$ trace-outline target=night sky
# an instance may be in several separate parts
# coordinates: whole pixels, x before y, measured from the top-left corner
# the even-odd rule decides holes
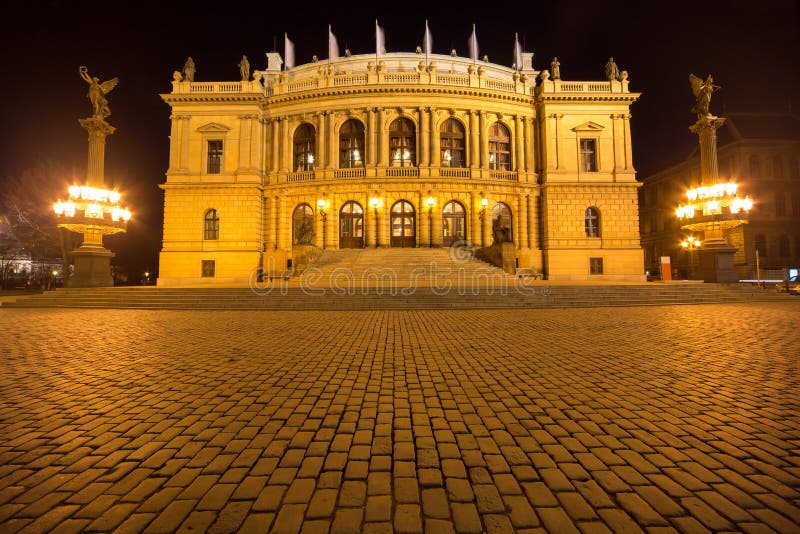
[[[156,185],[163,182],[168,163],[170,110],[158,95],[171,91],[171,74],[182,67],[187,56],[192,56],[197,66],[196,81],[239,80],[238,61],[246,53],[254,70],[265,68],[265,53],[274,47],[283,54],[283,35],[286,31],[295,44],[297,64],[309,62],[312,54],[327,57],[327,25],[332,24],[342,52],[347,45],[353,54],[374,53],[374,18],[385,28],[388,52],[413,51],[421,42],[426,17],[432,32],[434,53],[446,54],[454,47],[461,56],[468,56],[467,39],[475,22],[481,56],[488,54],[490,61],[511,66],[515,31],[533,56],[536,70],[547,68],[553,55],[559,58],[563,80],[601,80],[608,56],[613,56],[620,69],[629,71],[630,89],[643,95],[631,108],[634,160],[640,179],[652,171],[685,159],[697,141],[688,129],[694,118],[690,110],[694,102],[688,80],[689,72],[705,78],[710,72],[722,89],[713,96],[711,111],[724,117],[724,111],[800,111],[800,9],[796,1],[726,2],[536,2],[505,3],[492,1],[473,8],[464,3],[384,2],[331,2],[321,7],[309,2],[210,3],[200,2],[28,2],[3,15],[2,47],[4,59],[2,126],[3,167],[0,182],[44,162],[63,170],[65,176],[53,176],[54,183],[79,180],[86,167],[87,138],[77,119],[91,114],[86,85],[77,71],[82,64],[103,81],[118,75],[120,83],[108,96],[112,115],[106,120],[118,130],[106,143],[106,178],[122,190],[135,216],[125,237],[106,239],[120,263],[128,263],[134,271],[155,270],[162,231],[163,195]]]

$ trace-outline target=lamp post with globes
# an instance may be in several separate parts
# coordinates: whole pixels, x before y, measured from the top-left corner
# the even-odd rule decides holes
[[[433,248],[433,241],[432,237],[433,233],[433,223],[432,212],[436,202],[435,198],[432,196],[428,196],[424,203],[426,208],[428,209],[429,233],[429,247]]]
[[[379,246],[379,228],[378,211],[382,204],[381,199],[375,196],[370,199],[369,204],[373,209],[375,222],[375,247],[378,248]]]
[[[318,211],[321,217],[322,223],[322,248],[325,249],[326,247],[326,222],[327,210],[329,206],[328,200],[324,198],[317,199],[317,205]]]
[[[484,197],[482,198],[480,203],[481,207],[479,211],[479,215],[481,234],[481,247],[485,246],[485,231],[484,220],[488,204],[488,200]]]
[[[688,252],[689,262],[689,267],[687,275],[689,279],[693,279],[694,275],[694,253],[696,249],[700,248],[702,242],[693,236],[689,236],[687,239],[682,241],[681,244],[682,248]]]

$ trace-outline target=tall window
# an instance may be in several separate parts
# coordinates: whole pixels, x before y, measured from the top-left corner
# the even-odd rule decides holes
[[[599,213],[597,209],[590,207],[585,210],[585,231],[586,237],[600,237],[599,223],[600,221],[599,217]]]
[[[779,256],[782,258],[789,258],[791,254],[790,249],[790,240],[787,235],[783,235],[778,239],[778,244]]]
[[[215,277],[215,260],[201,260],[201,277]]]
[[[364,149],[365,137],[363,124],[359,121],[354,119],[350,119],[344,123],[340,129],[340,160],[339,164],[340,168],[345,168],[364,167]]]
[[[465,142],[466,138],[464,126],[456,119],[450,118],[443,123],[440,131],[441,165],[447,167],[462,168],[466,166],[465,153]]]
[[[310,123],[304,123],[295,130],[294,137],[294,164],[295,171],[307,171],[314,170],[315,158],[315,150],[316,134],[315,129]]]
[[[293,244],[312,244],[315,233],[314,230],[313,210],[309,204],[304,203],[297,206],[294,211],[292,219],[293,227]]]
[[[785,207],[786,205],[786,200],[785,195],[783,191],[777,190],[779,191],[775,191],[775,216],[786,216],[786,211]]]
[[[599,275],[603,274],[603,257],[590,257],[590,275]]]
[[[763,259],[767,257],[767,253],[766,240],[764,234],[758,234],[755,236],[754,243],[755,249],[758,253],[759,257]]]
[[[495,122],[489,129],[489,168],[495,170],[510,170],[510,135],[509,131],[504,125],[499,122]]]
[[[510,208],[505,203],[496,203],[491,212],[492,218],[492,228],[493,238],[495,243],[509,242],[513,242],[512,214]]]
[[[389,139],[389,145],[391,161],[391,166],[414,166],[416,163],[416,142],[415,127],[411,120],[404,118],[398,118],[390,124]]]
[[[580,167],[581,171],[586,172],[597,172],[597,168],[596,139],[582,138],[580,141],[580,158],[581,156]]]
[[[217,212],[215,209],[210,209],[205,213],[204,220],[204,240],[219,240],[219,220]]]
[[[749,167],[750,177],[755,178],[761,178],[761,162],[759,156],[755,155],[751,155],[749,158]]]
[[[207,174],[217,174],[221,173],[223,146],[223,140],[209,140],[207,143]]]
[[[780,155],[776,155],[773,160],[773,178],[777,180],[784,180],[784,166],[782,157]]]

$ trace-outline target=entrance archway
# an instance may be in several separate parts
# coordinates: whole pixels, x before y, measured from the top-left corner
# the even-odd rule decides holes
[[[400,200],[393,205],[391,209],[391,247],[416,247],[416,215],[413,205],[409,202],[404,200]]]
[[[465,209],[462,204],[454,200],[446,203],[443,209],[442,217],[443,245],[449,246],[456,242],[464,242],[466,237],[465,231],[466,227]]]
[[[360,204],[353,201],[348,201],[342,207],[340,211],[340,248],[363,248],[364,244],[363,233],[363,210]]]

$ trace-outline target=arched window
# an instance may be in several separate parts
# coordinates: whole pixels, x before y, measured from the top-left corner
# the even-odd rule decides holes
[[[788,258],[791,256],[790,245],[790,238],[786,235],[782,235],[778,241],[778,246],[779,256],[782,258]]]
[[[495,204],[491,211],[492,219],[492,232],[494,243],[513,242],[513,237],[512,214],[510,208],[505,204],[500,202]]]
[[[761,164],[760,159],[758,155],[751,155],[749,158],[749,169],[750,177],[755,178],[761,178]]]
[[[316,133],[315,128],[310,123],[304,123],[295,130],[294,137],[294,167],[295,171],[307,171],[314,170]]]
[[[443,241],[443,245],[450,245],[456,242],[465,240],[465,233],[466,223],[465,210],[462,204],[456,201],[449,201],[444,206],[442,212],[442,219]]]
[[[314,215],[313,210],[310,205],[306,203],[301,203],[294,209],[292,217],[292,233],[293,239],[292,244],[297,245],[312,244],[315,233],[314,230]]]
[[[219,240],[219,220],[217,212],[215,209],[208,209],[204,216],[204,240]]]
[[[415,127],[411,120],[401,117],[392,122],[389,133],[389,145],[391,162],[391,166],[414,166],[416,163],[416,142]]]
[[[757,251],[760,258],[767,258],[767,249],[765,236],[762,234],[756,234],[754,241],[754,246],[756,251]]]
[[[446,167],[462,168],[466,166],[465,152],[466,138],[464,126],[456,119],[450,118],[443,123],[440,130],[441,164]]]
[[[495,122],[489,129],[489,168],[495,170],[509,170],[510,166],[510,135],[509,131],[504,125],[499,122]]]
[[[600,237],[600,219],[598,209],[590,207],[585,210],[585,231],[586,237]]]
[[[364,147],[365,141],[364,126],[360,121],[353,119],[349,119],[344,123],[340,129],[340,155],[339,168],[346,168],[364,167]]]

